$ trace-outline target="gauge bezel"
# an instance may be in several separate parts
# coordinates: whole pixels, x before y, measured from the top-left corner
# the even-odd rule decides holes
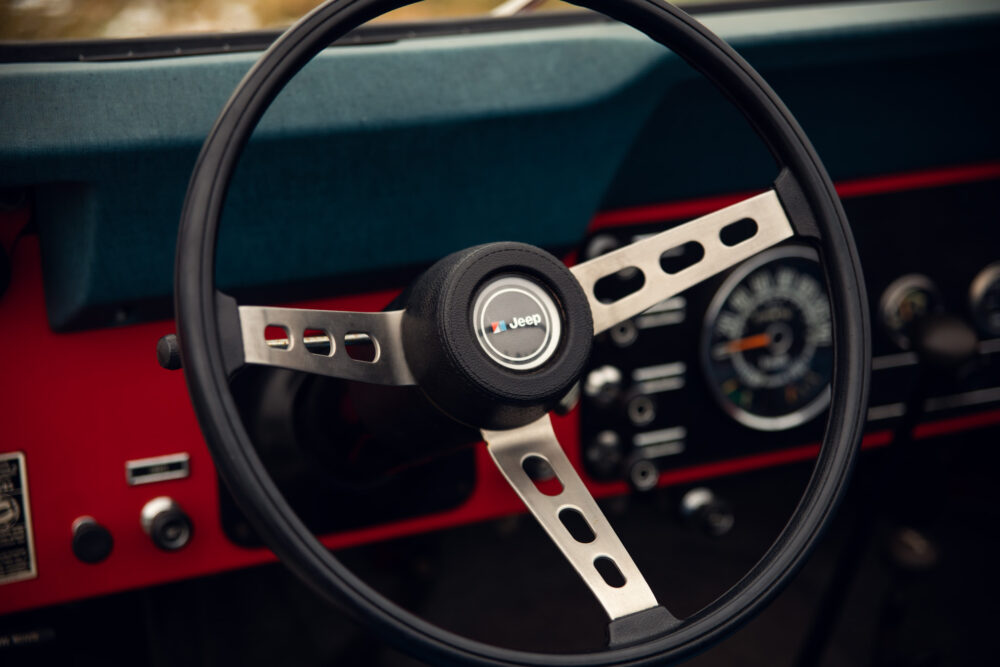
[[[970,284],[969,291],[969,308],[976,325],[982,334],[988,336],[999,336],[1000,332],[991,329],[988,324],[982,321],[980,310],[983,300],[987,292],[993,284],[1000,280],[1000,261],[996,261],[983,268],[974,278]]]
[[[701,366],[711,393],[718,406],[738,423],[758,431],[771,432],[788,430],[809,422],[829,406],[831,398],[831,390],[829,382],[818,396],[809,403],[787,414],[770,417],[758,415],[736,406],[721,393],[717,384],[712,380],[711,369],[710,342],[712,327],[729,297],[737,286],[753,272],[765,265],[781,259],[796,258],[811,260],[821,267],[817,251],[809,246],[795,244],[778,246],[767,250],[746,261],[734,269],[721,284],[712,298],[702,323],[700,347]],[[829,290],[823,281],[824,290]]]

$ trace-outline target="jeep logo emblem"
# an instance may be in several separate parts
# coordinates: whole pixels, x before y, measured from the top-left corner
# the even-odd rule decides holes
[[[539,367],[551,358],[559,344],[561,332],[561,321],[559,311],[554,300],[547,290],[530,279],[515,275],[507,275],[495,279],[482,288],[475,297],[472,312],[472,325],[481,348],[490,359],[504,367],[516,370],[529,370]]]
[[[528,326],[539,326],[542,322],[542,316],[538,313],[524,317],[511,318],[508,325],[508,320],[502,320],[491,323],[492,333],[496,334],[511,329],[515,329]]]

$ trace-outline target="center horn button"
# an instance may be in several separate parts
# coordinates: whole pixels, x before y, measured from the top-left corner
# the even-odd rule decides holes
[[[479,291],[475,298],[472,313],[472,325],[481,348],[493,361],[506,368],[519,371],[527,371],[540,367],[553,356],[561,340],[562,324],[559,309],[547,290],[536,282],[517,275],[503,275],[487,282]]]
[[[537,247],[519,243],[495,243],[466,249],[442,259],[418,279],[407,296],[403,328],[403,340],[407,361],[420,387],[431,401],[456,420],[473,427],[498,430],[518,427],[542,417],[574,385],[589,355],[593,336],[593,323],[587,299],[575,278],[560,260]]]

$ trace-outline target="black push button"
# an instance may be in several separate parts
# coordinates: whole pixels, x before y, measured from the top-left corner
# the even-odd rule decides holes
[[[176,334],[171,333],[164,336],[159,339],[156,346],[157,360],[158,364],[163,368],[169,370],[179,370],[182,366],[180,347]]]
[[[89,516],[83,516],[74,521],[73,526],[72,549],[75,556],[82,562],[92,564],[101,562],[109,556],[113,548],[113,538],[109,530]]]

